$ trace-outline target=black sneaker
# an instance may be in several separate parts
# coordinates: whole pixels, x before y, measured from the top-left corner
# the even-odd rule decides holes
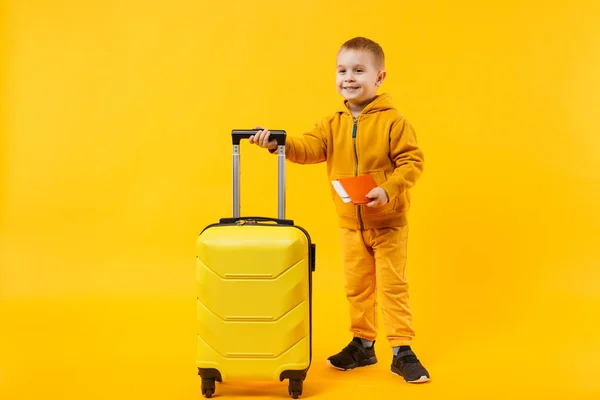
[[[374,343],[369,347],[364,347],[360,338],[355,337],[341,352],[328,358],[328,364],[340,370],[350,370],[359,367],[377,364],[377,359],[375,355],[374,347]]]
[[[423,383],[429,381],[430,377],[428,372],[417,358],[415,353],[411,350],[407,350],[401,352],[394,356],[391,367],[391,371],[396,374],[403,377],[409,383]]]

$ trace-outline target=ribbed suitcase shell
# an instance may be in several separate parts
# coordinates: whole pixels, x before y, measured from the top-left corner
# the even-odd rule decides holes
[[[284,371],[305,371],[309,368],[311,357],[311,249],[310,238],[304,230],[296,226],[265,224],[216,224],[206,228],[199,236],[197,242],[198,347],[197,356],[197,367],[204,369],[216,369],[220,374],[222,379],[281,380]]]

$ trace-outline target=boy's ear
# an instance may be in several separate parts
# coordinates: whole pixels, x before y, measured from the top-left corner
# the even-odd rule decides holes
[[[377,86],[381,86],[384,80],[387,75],[386,71],[384,70],[379,72],[376,83]]]

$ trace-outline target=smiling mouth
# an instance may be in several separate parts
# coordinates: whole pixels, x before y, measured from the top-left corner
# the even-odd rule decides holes
[[[344,87],[344,89],[349,90],[355,90],[360,88],[358,87]]]

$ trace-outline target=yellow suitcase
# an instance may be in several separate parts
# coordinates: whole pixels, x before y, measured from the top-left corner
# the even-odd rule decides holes
[[[288,393],[295,399],[302,394],[303,386],[311,362],[312,348],[312,273],[315,267],[315,247],[306,231],[291,220],[285,219],[285,131],[272,131],[272,135],[278,142],[278,218],[256,217],[240,217],[240,166],[239,155],[240,141],[257,132],[252,130],[233,130],[232,134],[233,154],[233,218],[221,218],[219,222],[205,227],[197,239],[197,368],[202,381],[202,394],[209,399],[215,392],[215,383],[227,380],[289,380]]]

